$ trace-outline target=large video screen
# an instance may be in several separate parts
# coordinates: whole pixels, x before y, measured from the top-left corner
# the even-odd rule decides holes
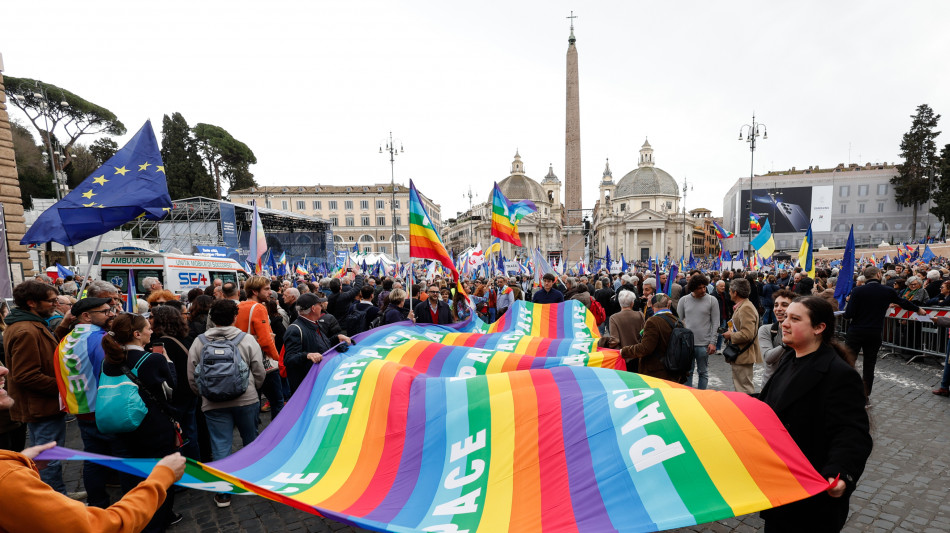
[[[764,225],[766,220],[770,221],[770,225],[773,233],[797,233],[806,231],[811,220],[813,232],[831,231],[831,205],[833,186],[828,186],[802,187],[793,187],[774,189],[755,189],[751,191],[752,198],[751,211],[757,215],[760,224]],[[748,232],[750,223],[749,190],[745,189],[740,191],[740,200],[738,204],[738,227],[740,232]]]

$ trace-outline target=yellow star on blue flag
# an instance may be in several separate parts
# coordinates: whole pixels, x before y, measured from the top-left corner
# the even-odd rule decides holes
[[[46,210],[40,215],[21,240],[21,244],[35,244],[55,242],[65,245],[73,245],[104,233],[135,219],[139,215],[144,212],[146,219],[155,220],[163,218],[172,205],[164,172],[155,172],[151,167],[163,167],[158,145],[151,123],[147,121],[137,133],[112,157],[61,200]],[[121,178],[105,179],[107,173],[110,177],[120,173]],[[89,201],[94,195],[96,202]]]

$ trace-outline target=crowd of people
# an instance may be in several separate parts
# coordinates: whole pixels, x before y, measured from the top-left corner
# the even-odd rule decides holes
[[[25,498],[45,494],[77,515],[91,513],[103,531],[161,531],[180,520],[170,486],[181,473],[183,456],[202,461],[219,460],[231,454],[235,428],[245,446],[257,438],[262,416],[276,417],[326,352],[353,344],[352,337],[375,327],[406,321],[422,324],[449,324],[476,316],[489,323],[499,320],[517,300],[547,303],[577,300],[592,312],[601,334],[600,346],[619,350],[629,371],[706,389],[710,357],[722,356],[731,364],[733,390],[759,397],[773,408],[817,470],[833,485],[824,495],[763,513],[771,530],[793,530],[819,518],[840,529],[847,516],[847,502],[871,449],[867,412],[885,312],[891,303],[922,314],[921,307],[950,305],[950,271],[895,265],[882,270],[871,265],[859,272],[843,311],[834,296],[837,270],[820,268],[813,279],[797,269],[768,272],[687,272],[667,280],[667,274],[637,269],[623,274],[596,273],[578,277],[545,274],[538,285],[525,276],[462,279],[465,295],[441,277],[407,285],[399,278],[366,276],[350,271],[340,278],[284,279],[253,276],[240,283],[217,279],[207,287],[178,295],[164,289],[157,278],[144,279],[145,294],[135,303],[136,313],[125,312],[120,288],[101,280],[88,281],[81,295],[75,279],[56,284],[43,275],[15,286],[13,310],[0,303],[2,345],[0,377],[9,393],[0,391],[0,448],[11,452],[0,456],[0,484],[5,470],[41,480],[47,488]],[[38,467],[30,460],[42,449],[65,441],[67,423],[76,421],[85,451],[123,457],[166,457],[146,480],[123,474],[117,480],[110,470],[88,462],[83,467],[84,494],[67,493],[58,461]],[[137,387],[143,403],[140,420],[117,420],[98,392],[99,380],[131,380]],[[665,360],[675,329],[689,330],[693,345],[688,368],[671,369]],[[56,380],[66,365],[87,372],[72,383],[85,402],[63,400],[64,389]],[[844,345],[833,338],[836,310],[851,322]],[[766,384],[756,392],[752,368],[764,363]],[[118,503],[110,501],[108,485],[117,484],[125,495]],[[230,506],[230,494],[214,494],[214,506]],[[130,422],[133,429],[114,433],[103,428]],[[948,371],[935,394],[948,396]],[[858,353],[864,356],[863,377],[854,370]],[[0,508],[0,529],[10,530]],[[115,526],[117,522],[138,524],[134,529]]]

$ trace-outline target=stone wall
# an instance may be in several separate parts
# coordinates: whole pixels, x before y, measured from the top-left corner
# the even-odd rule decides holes
[[[3,205],[7,232],[7,243],[10,262],[21,264],[23,276],[33,276],[33,263],[30,259],[26,247],[18,243],[25,233],[24,210],[21,197],[11,131],[7,109],[7,99],[3,82],[2,72],[0,75],[0,201]],[[0,68],[2,68],[2,59],[0,59]]]

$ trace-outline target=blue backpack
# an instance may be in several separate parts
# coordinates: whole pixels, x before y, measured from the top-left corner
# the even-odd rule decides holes
[[[138,428],[146,416],[148,409],[139,391],[139,387],[132,378],[137,376],[138,369],[149,357],[152,353],[144,353],[131,371],[123,366],[123,374],[119,376],[110,376],[100,372],[99,385],[97,389],[96,416],[96,423],[99,430],[104,433],[125,433],[133,431]]]

